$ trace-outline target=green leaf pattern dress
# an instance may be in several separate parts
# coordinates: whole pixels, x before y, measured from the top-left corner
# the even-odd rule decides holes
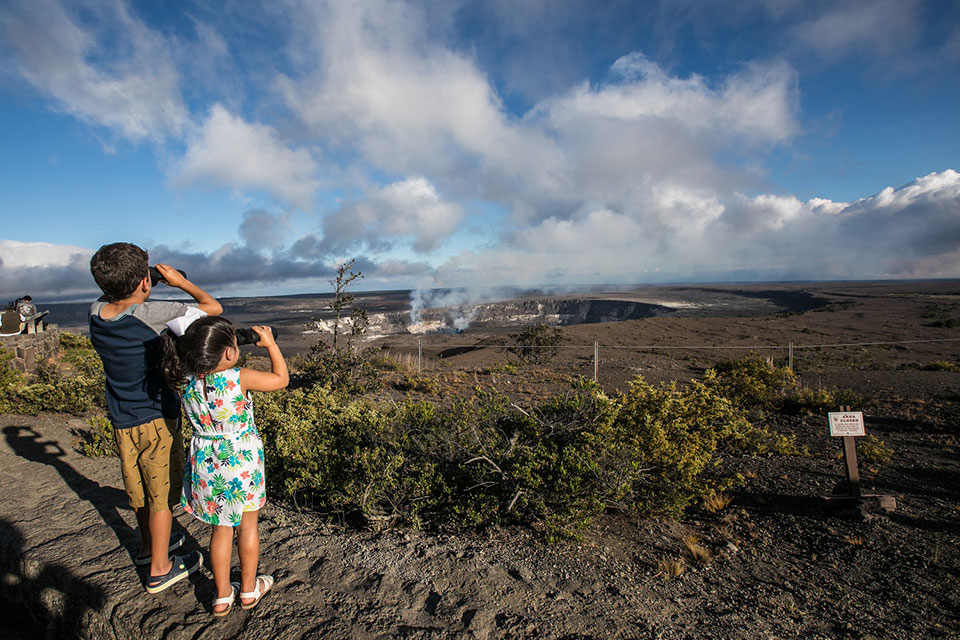
[[[260,510],[266,502],[263,444],[254,424],[252,401],[247,393],[242,395],[239,380],[240,368],[235,368],[208,375],[200,379],[190,377],[181,392],[183,408],[193,431],[188,455],[181,499],[183,508],[200,520],[214,525],[239,526],[243,512]]]

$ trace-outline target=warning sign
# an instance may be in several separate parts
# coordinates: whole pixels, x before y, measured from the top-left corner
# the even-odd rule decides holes
[[[865,426],[862,412],[829,412],[828,419],[831,436],[865,436]]]

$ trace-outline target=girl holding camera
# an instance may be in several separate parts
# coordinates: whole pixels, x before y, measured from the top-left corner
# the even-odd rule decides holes
[[[213,604],[213,614],[218,617],[228,614],[238,596],[243,609],[252,609],[274,584],[271,576],[257,574],[259,556],[258,511],[266,502],[263,445],[255,425],[250,391],[271,391],[285,388],[289,381],[287,367],[270,328],[263,326],[251,327],[259,338],[257,346],[266,347],[271,363],[271,372],[236,367],[240,356],[236,330],[230,321],[220,317],[201,317],[184,329],[168,324],[173,332],[182,331],[178,338],[165,333],[163,370],[168,384],[180,394],[185,414],[193,429],[187,458],[181,502],[185,510],[213,527],[210,545],[210,560],[218,595]],[[241,578],[239,583],[229,581],[234,530],[236,531]]]

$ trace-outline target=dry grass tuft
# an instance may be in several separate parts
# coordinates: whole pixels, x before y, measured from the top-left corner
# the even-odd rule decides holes
[[[703,508],[710,513],[716,513],[723,510],[731,504],[733,499],[731,495],[721,492],[720,493],[716,493],[704,499]]]
[[[663,575],[667,579],[679,577],[686,570],[686,562],[681,558],[668,560],[661,560],[659,564],[660,574],[657,575]]]
[[[683,537],[684,545],[691,556],[696,563],[701,565],[709,563],[712,558],[712,553],[700,544],[700,538],[694,534],[689,534]]]
[[[843,538],[845,542],[853,546],[863,546],[863,539],[859,536],[847,536]]]
[[[715,525],[715,529],[718,535],[725,540],[729,541],[734,538],[734,532],[732,527],[730,524],[723,523]]]

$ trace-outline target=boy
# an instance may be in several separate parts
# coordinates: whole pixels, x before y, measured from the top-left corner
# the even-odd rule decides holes
[[[180,404],[177,395],[165,385],[159,366],[162,356],[162,332],[167,321],[184,315],[188,306],[180,302],[148,301],[152,289],[147,252],[129,242],[103,245],[91,259],[91,273],[104,295],[91,306],[89,318],[90,338],[103,363],[106,379],[106,396],[120,454],[124,485],[130,505],[135,511],[143,545],[134,564],[150,566],[146,588],[149,593],[160,592],[194,572],[203,563],[199,550],[183,556],[169,556],[169,552],[183,544],[183,534],[171,537],[172,519],[171,507],[179,503],[184,460],[179,424]],[[155,267],[169,286],[178,288],[193,297],[199,309],[210,315],[220,315],[222,308],[218,301],[168,265],[159,264]]]

